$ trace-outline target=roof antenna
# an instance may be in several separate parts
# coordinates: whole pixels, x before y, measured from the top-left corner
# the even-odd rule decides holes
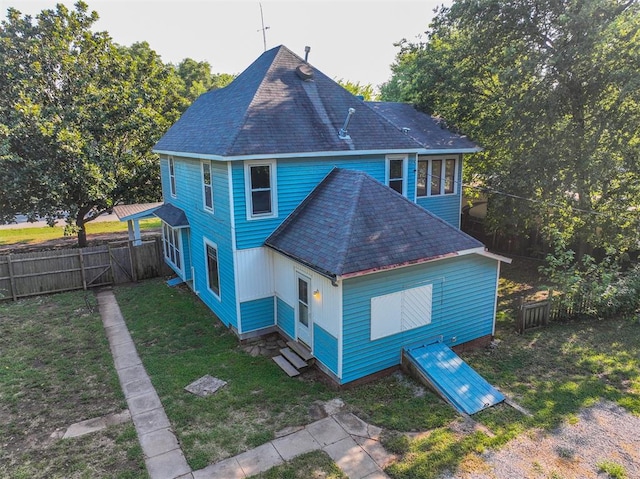
[[[348,135],[347,129],[351,118],[355,112],[355,108],[349,108],[348,110],[348,114],[346,118],[343,126],[339,131],[339,138],[342,139],[348,139],[352,138]]]
[[[262,31],[263,39],[264,51],[266,52],[267,48],[266,41],[266,30],[270,29],[269,25],[265,27],[264,22],[263,11],[261,3],[259,2],[261,17],[261,22],[262,28],[256,31],[258,32]]]

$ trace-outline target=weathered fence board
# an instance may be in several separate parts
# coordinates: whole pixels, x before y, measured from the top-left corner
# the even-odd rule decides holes
[[[130,241],[123,246],[104,245],[84,248],[13,254],[0,256],[0,299],[14,299],[41,294],[90,288],[112,284],[117,284],[155,277],[167,273],[162,254],[162,249],[158,238],[154,241],[147,241],[138,246],[133,246]]]

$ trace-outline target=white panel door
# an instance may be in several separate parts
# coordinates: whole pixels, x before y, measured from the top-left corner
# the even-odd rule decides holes
[[[310,283],[310,279],[302,274],[296,272],[296,278],[297,292],[298,296],[296,306],[296,323],[297,339],[311,348],[311,331],[312,327],[311,312],[310,308],[311,306],[310,296],[311,298]]]

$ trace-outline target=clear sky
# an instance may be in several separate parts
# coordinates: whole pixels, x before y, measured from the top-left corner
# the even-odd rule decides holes
[[[450,6],[452,0],[394,1],[377,2],[352,0],[334,1],[301,0],[285,2],[270,0],[262,0],[262,6],[266,31],[267,48],[283,44],[303,58],[305,44],[311,47],[309,62],[332,78],[348,80],[377,86],[390,78],[390,65],[399,49],[392,44],[404,38],[413,41],[427,30],[434,8],[443,3]],[[228,1],[214,0],[85,0],[91,10],[96,10],[100,16],[95,29],[108,31],[115,42],[126,45],[145,40],[167,62],[177,63],[187,56],[199,61],[208,60],[214,73],[239,73],[264,51],[261,30],[260,7],[258,2],[245,0]],[[44,8],[53,8],[57,2],[73,7],[74,0],[0,0],[1,19],[5,19],[7,9],[12,6],[25,14],[35,15]]]

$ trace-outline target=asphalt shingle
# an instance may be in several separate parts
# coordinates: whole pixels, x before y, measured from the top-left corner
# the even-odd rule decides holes
[[[413,264],[455,254],[460,251],[483,247],[482,243],[462,232],[363,172],[336,168],[332,171],[272,234],[265,240],[266,245],[330,277],[343,276],[369,271],[388,269],[402,265]]]
[[[436,146],[425,146],[418,137],[401,132],[410,110],[402,110],[401,125],[396,124],[387,109],[365,103],[285,47],[279,46],[264,53],[228,86],[201,95],[159,141],[153,151],[231,157],[249,155],[265,155],[319,152],[360,151],[413,151]],[[476,146],[460,135],[452,134],[446,142],[438,141],[438,147],[454,150]],[[429,116],[414,115],[413,122],[424,121],[421,131],[436,129],[438,134],[444,132]],[[338,134],[351,107],[355,110],[348,129],[350,140],[340,139]],[[300,66],[314,75],[306,80],[295,72]]]
[[[170,203],[166,203],[154,211],[154,215],[158,217],[173,228],[188,227],[189,223],[185,213],[182,209],[176,207]]]

